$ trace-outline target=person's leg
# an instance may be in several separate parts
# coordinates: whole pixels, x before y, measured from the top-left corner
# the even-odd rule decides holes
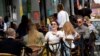
[[[94,42],[90,44],[92,45],[88,48],[90,48],[89,52],[90,50],[90,56],[94,56]]]

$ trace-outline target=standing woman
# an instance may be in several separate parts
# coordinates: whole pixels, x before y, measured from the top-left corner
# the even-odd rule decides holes
[[[78,36],[79,38],[79,35],[75,30],[73,26],[70,22],[65,22],[65,23],[63,27],[63,31],[64,35],[63,40],[67,46],[68,47],[70,47],[65,49],[66,50],[66,54],[64,53],[65,56],[70,56],[71,54],[70,53],[70,49],[68,48],[74,48],[75,46],[73,42],[76,38],[77,39]]]
[[[49,47],[52,51],[54,49],[54,51],[57,49],[56,46],[55,46],[51,47],[53,46],[49,44],[53,44],[61,42],[60,41],[60,36],[62,32],[60,31],[58,31],[58,25],[57,21],[52,21],[51,24],[51,31],[48,31],[45,36],[45,41],[47,42],[48,40],[49,46]],[[60,53],[58,48],[58,52],[57,50],[56,54],[51,54],[53,55],[60,56],[59,52]],[[59,43],[57,46],[58,47],[59,47]],[[54,47],[55,48],[53,48],[53,47]]]

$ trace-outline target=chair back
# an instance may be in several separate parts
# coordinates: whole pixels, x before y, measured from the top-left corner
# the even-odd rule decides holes
[[[21,51],[21,56],[24,56],[25,54],[25,47],[23,47],[23,49]]]

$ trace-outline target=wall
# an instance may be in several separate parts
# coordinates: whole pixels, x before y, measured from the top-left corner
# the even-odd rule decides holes
[[[0,0],[0,16],[3,16],[4,18],[5,14],[4,11],[5,13],[4,8],[4,0]]]
[[[40,14],[39,2],[38,0],[31,0],[31,18],[33,23],[37,23],[41,21],[39,20],[33,20],[34,18],[33,17],[33,13],[34,11],[38,11]],[[39,19],[40,19],[40,18],[39,17]]]
[[[69,0],[62,0],[62,2],[64,5],[64,10],[66,10],[70,16],[70,7]]]

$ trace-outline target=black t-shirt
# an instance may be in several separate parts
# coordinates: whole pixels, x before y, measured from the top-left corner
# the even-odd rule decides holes
[[[0,42],[0,53],[9,53],[19,56],[21,55],[21,49],[22,51],[23,47],[26,47],[24,44],[16,40],[11,38],[6,38],[8,39],[5,39],[1,41]],[[28,48],[24,49],[30,51],[31,49]],[[33,51],[31,51],[31,52],[32,52]]]

